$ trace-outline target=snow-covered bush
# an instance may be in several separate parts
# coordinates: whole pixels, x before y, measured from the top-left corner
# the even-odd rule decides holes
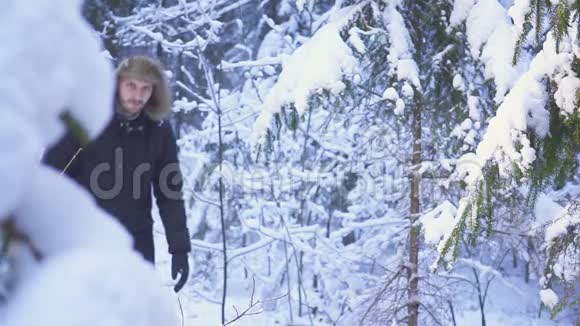
[[[72,181],[51,168],[41,165],[40,157],[43,149],[52,145],[63,135],[65,128],[62,116],[72,117],[80,136],[94,138],[110,119],[114,83],[112,66],[101,53],[100,40],[80,15],[80,1],[48,0],[29,2],[11,0],[3,2],[0,14],[0,70],[4,74],[0,84],[0,185],[0,239],[2,243],[0,281],[1,287],[0,324],[10,326],[47,324],[68,326],[83,325],[176,325],[176,313],[169,290],[161,287],[153,268],[132,250],[132,241],[128,233],[113,218],[97,207],[91,196]]]

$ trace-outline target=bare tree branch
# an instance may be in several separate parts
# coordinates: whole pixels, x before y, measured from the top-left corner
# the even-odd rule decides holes
[[[245,316],[256,315],[260,314],[264,311],[261,310],[252,312],[252,309],[257,306],[264,303],[276,301],[285,297],[287,294],[282,295],[271,299],[254,301],[255,289],[255,279],[256,278],[252,277],[253,282],[251,298],[250,299],[250,303],[248,307],[240,313],[234,305],[234,309],[236,312],[236,317],[229,321],[223,324],[223,326],[229,325],[239,320]]]
[[[362,326],[364,321],[374,306],[377,304],[384,293],[395,279],[396,279],[400,276],[401,272],[402,269],[398,269],[400,270],[389,280],[388,280],[384,286],[375,297],[373,301],[369,306],[366,311],[363,315],[359,324],[361,326]]]

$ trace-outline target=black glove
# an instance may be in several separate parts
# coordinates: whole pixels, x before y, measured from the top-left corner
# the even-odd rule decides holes
[[[179,280],[175,286],[173,291],[177,292],[181,290],[185,284],[187,280],[189,275],[188,254],[186,253],[176,253],[172,255],[172,277],[174,281],[179,273],[181,274]]]

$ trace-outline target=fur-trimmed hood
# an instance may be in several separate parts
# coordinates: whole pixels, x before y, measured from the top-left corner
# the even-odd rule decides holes
[[[161,63],[157,60],[146,56],[131,56],[120,63],[116,73],[118,85],[122,78],[133,78],[148,81],[154,83],[154,89],[151,97],[143,110],[153,121],[160,121],[168,117],[171,112],[171,104],[172,104],[170,88]]]

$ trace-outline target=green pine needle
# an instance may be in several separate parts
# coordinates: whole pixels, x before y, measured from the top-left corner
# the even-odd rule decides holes
[[[61,119],[65,124],[74,134],[80,141],[81,146],[87,145],[89,141],[89,136],[87,130],[83,126],[78,119],[77,119],[68,111],[64,111],[60,116]]]

